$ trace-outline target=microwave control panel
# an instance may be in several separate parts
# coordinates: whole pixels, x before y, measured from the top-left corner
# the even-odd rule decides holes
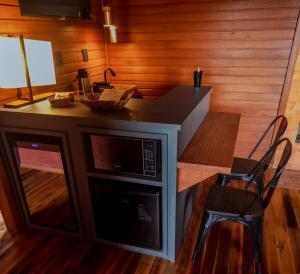
[[[143,156],[144,164],[143,162],[144,168],[144,175],[147,176],[151,176],[155,177],[156,175],[156,141],[154,140],[143,140]]]

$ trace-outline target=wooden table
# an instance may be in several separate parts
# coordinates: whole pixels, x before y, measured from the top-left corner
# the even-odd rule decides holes
[[[234,150],[238,132],[240,118],[240,114],[232,113],[209,112],[203,122],[194,135],[192,139],[181,156],[177,163],[178,181],[177,191],[180,192],[204,180],[217,173],[230,173],[232,165]]]

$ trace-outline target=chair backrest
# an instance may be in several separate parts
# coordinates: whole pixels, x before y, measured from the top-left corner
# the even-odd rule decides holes
[[[268,205],[270,201],[274,191],[285,168],[290,158],[292,151],[292,145],[289,139],[285,138],[277,142],[277,144],[276,149],[281,143],[286,142],[281,157],[274,174],[272,178],[266,183],[264,188],[263,193],[265,193],[264,202],[264,207],[265,209]]]
[[[279,146],[284,143],[285,143],[284,149],[281,156],[280,160],[277,166],[273,176],[266,182],[262,192],[251,202],[241,215],[243,215],[250,209],[257,199],[263,198],[263,207],[266,208],[271,200],[273,193],[277,185],[283,171],[291,155],[292,149],[292,145],[289,139],[283,138],[272,145],[249,175],[246,176],[248,184],[256,180],[261,175],[262,169],[265,174],[266,170],[264,168],[266,163],[271,159],[272,159]]]
[[[277,142],[283,135],[288,125],[288,122],[286,117],[282,115],[279,115],[274,119],[265,131],[261,137],[258,142],[252,150],[248,157],[250,159],[256,151],[266,136],[272,128],[276,129],[276,123],[280,121],[280,123],[278,127],[277,132],[271,146]],[[269,165],[270,161],[271,163],[271,158],[268,163],[266,161],[266,165]]]

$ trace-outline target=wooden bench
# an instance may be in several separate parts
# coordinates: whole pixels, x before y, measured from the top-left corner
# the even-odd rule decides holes
[[[227,113],[209,112],[203,122],[195,133],[191,141],[186,148],[177,163],[178,181],[177,191],[180,192],[208,178],[217,173],[230,173],[232,165],[234,150],[238,132],[240,118],[240,114],[232,113]]]

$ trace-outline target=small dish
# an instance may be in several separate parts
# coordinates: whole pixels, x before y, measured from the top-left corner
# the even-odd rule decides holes
[[[69,106],[74,104],[75,100],[73,95],[65,96],[66,97],[57,98],[57,96],[53,95],[49,97],[48,96],[48,100],[52,107],[64,107]]]

